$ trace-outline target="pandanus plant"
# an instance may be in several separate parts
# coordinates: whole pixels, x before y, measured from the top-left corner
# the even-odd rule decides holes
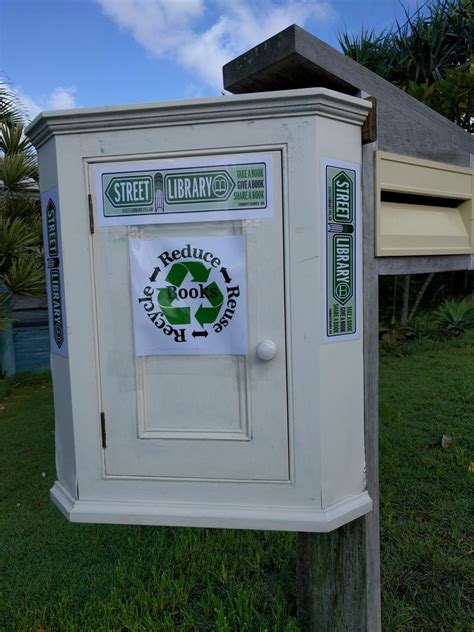
[[[407,92],[470,132],[474,133],[474,58],[473,54],[474,16],[474,3],[470,0],[432,0],[423,4],[411,15],[405,7],[405,21],[379,33],[363,29],[359,35],[340,33],[339,42],[343,53]]]
[[[36,295],[44,293],[44,277],[42,255],[41,221],[38,191],[38,173],[36,157],[30,144],[24,135],[25,120],[20,103],[6,83],[0,80],[0,330],[5,329],[10,325],[10,299],[13,294]]]

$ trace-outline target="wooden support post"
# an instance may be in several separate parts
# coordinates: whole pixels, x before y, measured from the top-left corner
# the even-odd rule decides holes
[[[299,624],[303,632],[365,632],[367,628],[367,605],[365,592],[366,578],[366,518],[361,518],[329,533],[299,533],[297,543],[297,600]]]
[[[364,274],[364,323],[365,441],[367,472],[367,487],[374,504],[373,511],[365,517],[352,522],[328,534],[298,534],[297,555],[298,612],[301,629],[305,632],[378,632],[381,628],[380,585],[380,564],[378,454],[378,279],[377,264],[374,258],[374,216],[373,211],[375,200],[374,175],[374,158],[376,143],[363,145],[362,176],[363,252]]]
[[[365,585],[367,602],[367,632],[377,632],[381,630],[381,590],[380,567],[380,530],[379,507],[379,419],[378,415],[379,401],[379,288],[378,263],[374,256],[375,250],[375,205],[376,201],[375,178],[375,153],[377,149],[377,142],[362,145],[362,204],[363,248],[363,270],[364,288],[363,293],[364,319],[364,403],[366,468],[367,476],[367,488],[373,502],[373,511],[365,517],[366,564],[367,572]]]

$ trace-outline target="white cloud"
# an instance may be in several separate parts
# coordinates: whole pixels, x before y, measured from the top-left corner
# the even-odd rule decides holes
[[[73,87],[66,88],[62,87],[56,87],[48,98],[48,109],[69,109],[77,107],[75,99],[75,95],[76,89]]]
[[[112,18],[120,27],[131,31],[135,39],[148,50],[157,55],[165,54],[183,45],[191,27],[191,22],[202,15],[204,11],[204,0],[98,0],[105,14]]]
[[[226,62],[294,23],[303,26],[309,19],[317,19],[321,22],[330,20],[334,14],[329,4],[323,0],[287,0],[284,4],[275,0],[163,0],[97,0],[106,14],[122,28],[130,31],[135,39],[148,51],[156,56],[172,58],[207,84],[218,90],[222,85],[222,67]],[[214,19],[207,27],[200,26],[206,16],[205,7],[208,13],[212,7]]]
[[[75,97],[76,87],[59,87],[53,89],[52,93],[44,97],[34,98],[27,94],[20,88],[15,90],[17,96],[24,107],[24,113],[27,120],[32,120],[36,115],[45,110],[68,109],[78,107]]]

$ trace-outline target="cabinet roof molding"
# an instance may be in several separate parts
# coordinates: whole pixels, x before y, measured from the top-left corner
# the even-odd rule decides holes
[[[37,149],[54,135],[83,133],[89,133],[101,130],[118,130],[188,124],[209,121],[251,120],[263,117],[296,116],[315,114],[337,120],[353,122],[362,126],[371,107],[371,102],[325,88],[311,88],[298,90],[274,92],[270,95],[265,93],[186,100],[120,106],[51,111],[45,111],[38,115],[26,129],[26,134]]]

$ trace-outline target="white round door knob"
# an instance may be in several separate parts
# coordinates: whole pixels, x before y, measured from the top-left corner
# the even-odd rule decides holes
[[[272,360],[276,356],[277,352],[277,347],[276,343],[272,340],[264,340],[259,342],[256,348],[257,357],[261,360],[267,362]]]

